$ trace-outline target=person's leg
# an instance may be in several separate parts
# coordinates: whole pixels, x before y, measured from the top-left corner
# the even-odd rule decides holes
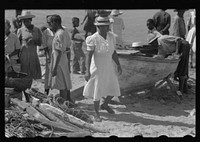
[[[63,90],[60,90],[60,96],[66,100],[67,100],[73,103],[73,102],[70,95],[70,90],[68,90],[67,88]]]
[[[95,119],[95,121],[101,121],[100,115],[99,112],[99,105],[100,101],[94,101],[94,109],[96,114]]]
[[[71,59],[71,53],[70,48],[68,53],[67,51],[68,64],[70,74],[71,72],[71,67],[70,63]]]
[[[72,60],[72,64],[73,72],[76,73],[80,70],[78,59],[77,51],[75,49],[74,51],[74,55]]]
[[[106,110],[108,113],[113,114],[115,113],[108,105],[113,97],[114,96],[107,96],[104,101],[104,102],[101,106],[102,111],[103,110]]]
[[[83,56],[81,57],[80,58],[80,66],[81,74],[85,74],[86,69],[85,64],[85,57]]]
[[[88,34],[88,32],[86,32],[85,35],[85,40],[87,38]]]
[[[48,97],[49,91],[49,89],[45,89],[45,93]]]

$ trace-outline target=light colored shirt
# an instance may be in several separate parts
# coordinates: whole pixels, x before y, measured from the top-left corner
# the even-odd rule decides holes
[[[186,31],[185,23],[183,18],[176,15],[174,20],[173,31],[172,35],[175,36],[181,37],[185,39]]]
[[[43,42],[42,46],[44,47],[48,47],[51,51],[52,46],[52,42],[55,35],[48,27],[43,33],[43,40],[42,38]],[[61,26],[64,28],[65,32],[67,32],[65,35],[67,39],[70,39],[70,35],[67,28],[65,26]],[[71,44],[71,40],[69,40],[66,45],[66,48],[70,48]]]
[[[21,45],[20,46],[20,42],[17,36],[18,35],[13,34],[15,33],[9,32],[11,33],[7,36],[5,36],[5,54],[9,54],[18,49],[20,49]],[[17,55],[15,55],[10,58],[12,59],[18,59]]]
[[[179,37],[168,35],[163,35],[161,36],[157,39],[158,43],[158,45],[162,46],[158,49],[158,54],[160,55],[164,55],[164,56],[168,54],[174,53],[176,50],[176,46],[177,40],[182,39]]]

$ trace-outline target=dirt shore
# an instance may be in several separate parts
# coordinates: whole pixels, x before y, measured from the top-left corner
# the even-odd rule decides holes
[[[196,133],[196,115],[190,115],[190,112],[195,108],[196,84],[196,69],[189,69],[189,77],[188,83],[192,86],[188,94],[183,94],[183,98],[182,103],[178,104],[174,93],[170,91],[169,87],[165,83],[161,88],[152,90],[151,91],[147,90],[138,93],[132,92],[128,94],[124,93],[115,101],[109,106],[115,111],[115,115],[108,114],[105,110],[100,110],[100,114],[103,119],[103,122],[95,122],[94,125],[100,128],[109,130],[109,133],[94,133],[93,136],[96,137],[107,137],[111,136],[124,137],[133,137],[137,135],[141,135],[144,137],[157,137],[161,135],[165,135],[169,137],[182,137],[186,135],[190,135],[195,137]],[[93,102],[91,99],[83,99],[80,90],[76,96],[75,100],[78,106],[87,112],[91,115],[94,115]],[[83,76],[79,75],[72,75],[72,80],[73,90],[75,90],[84,84],[84,80]],[[41,91],[44,91],[44,84],[42,80],[34,81],[33,86],[37,88]],[[41,59],[42,71],[44,74],[44,60]],[[58,94],[58,91],[54,90],[50,93]],[[178,82],[174,82],[175,86],[179,87],[178,86]]]

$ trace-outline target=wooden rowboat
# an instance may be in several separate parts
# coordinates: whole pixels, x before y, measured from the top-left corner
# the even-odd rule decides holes
[[[157,59],[150,57],[142,56],[137,54],[138,51],[132,50],[117,50],[117,52],[122,69],[123,70],[122,75],[119,76],[119,81],[120,89],[126,92],[129,91],[138,91],[144,89],[150,88],[154,86],[156,82],[163,79],[169,75],[170,74],[174,73],[178,65],[179,61],[179,59]]]

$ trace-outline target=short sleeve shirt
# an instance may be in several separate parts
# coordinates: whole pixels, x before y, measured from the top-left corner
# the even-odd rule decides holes
[[[20,42],[17,36],[16,34],[15,36],[15,34],[11,32],[6,38],[5,36],[5,54],[9,54],[18,49],[20,49],[21,45],[20,47]],[[15,56],[12,57],[12,59],[17,59],[18,58],[16,54]]]

